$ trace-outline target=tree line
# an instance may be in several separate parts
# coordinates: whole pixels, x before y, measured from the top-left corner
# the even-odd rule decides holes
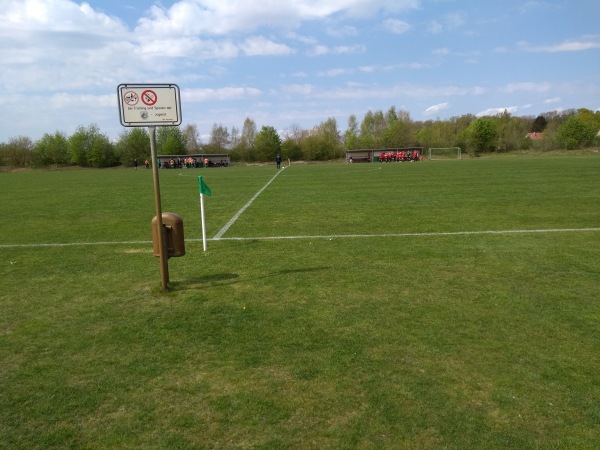
[[[475,155],[488,152],[506,152],[531,149],[542,150],[564,149],[568,150],[600,145],[600,111],[594,112],[586,108],[548,112],[535,117],[520,117],[511,115],[508,111],[492,116],[477,117],[469,114],[444,120],[413,121],[409,113],[391,106],[385,113],[380,110],[367,112],[360,123],[355,115],[350,115],[345,132],[341,132],[335,119],[329,118],[311,129],[304,129],[295,124],[280,133],[273,126],[262,126],[259,131],[254,119],[246,118],[241,128],[228,128],[215,123],[206,142],[201,141],[196,125],[190,124],[183,127],[158,127],[156,134],[157,155],[209,154],[229,154],[232,161],[255,162],[273,161],[278,152],[286,160],[324,161],[342,158],[345,150],[414,147],[460,147],[463,153]],[[37,142],[21,135],[0,144],[0,166],[20,167],[66,166],[97,167],[130,166],[134,160],[143,161],[150,157],[150,138],[145,128],[127,128],[114,143],[94,124],[87,126],[79,126],[70,137],[58,131],[53,134],[46,133]]]

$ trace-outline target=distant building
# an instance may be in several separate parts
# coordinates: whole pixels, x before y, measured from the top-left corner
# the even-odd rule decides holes
[[[531,139],[534,140],[538,140],[543,138],[544,137],[544,133],[542,132],[530,132],[532,133],[527,133],[526,137]]]

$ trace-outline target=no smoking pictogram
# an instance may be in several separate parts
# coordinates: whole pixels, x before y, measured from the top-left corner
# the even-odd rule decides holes
[[[132,91],[129,91],[124,94],[123,98],[125,102],[128,106],[133,106],[137,104],[139,100],[139,98],[136,92]]]
[[[141,98],[143,103],[148,106],[152,106],[156,104],[158,97],[156,93],[152,90],[146,90],[142,92]]]

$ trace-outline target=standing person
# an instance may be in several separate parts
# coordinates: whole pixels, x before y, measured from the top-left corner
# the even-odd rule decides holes
[[[134,159],[133,164],[135,171],[136,169],[137,171],[138,163],[137,159]]]
[[[280,154],[277,154],[275,159],[277,167],[277,169],[280,169],[281,167],[281,162],[282,158],[281,158]]]

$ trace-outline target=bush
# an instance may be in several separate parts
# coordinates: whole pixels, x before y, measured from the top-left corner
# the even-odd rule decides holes
[[[592,124],[583,120],[578,116],[571,116],[562,124],[557,133],[557,142],[566,149],[574,149],[592,145],[596,137],[596,131]]]

